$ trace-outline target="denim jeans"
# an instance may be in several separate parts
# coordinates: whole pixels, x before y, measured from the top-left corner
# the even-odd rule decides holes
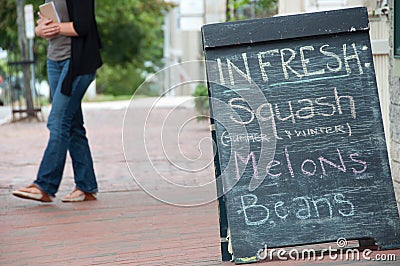
[[[71,96],[67,96],[61,93],[61,88],[63,80],[69,68],[70,59],[62,61],[55,61],[48,59],[47,64],[48,78],[52,97],[52,108],[48,119],[47,126],[50,132],[49,140],[40,165],[36,180],[33,182],[49,195],[54,196],[58,189],[61,182],[65,164],[67,151],[69,151],[72,161],[75,183],[77,188],[83,191],[92,193],[97,192],[98,188],[94,171],[92,157],[85,131],[81,106],[82,99],[88,87],[95,77],[95,73],[76,76],[73,82]]]

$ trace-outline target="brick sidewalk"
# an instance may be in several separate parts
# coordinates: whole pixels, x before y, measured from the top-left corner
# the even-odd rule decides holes
[[[220,256],[218,209],[216,201],[196,207],[177,207],[155,199],[142,191],[134,181],[127,168],[122,145],[122,127],[126,103],[115,103],[111,105],[84,105],[85,119],[101,192],[98,201],[75,204],[66,204],[59,201],[49,204],[44,204],[17,199],[10,195],[11,190],[29,184],[34,178],[48,135],[45,123],[25,122],[4,125],[0,127],[0,145],[2,156],[0,163],[0,265],[114,265],[118,264],[137,265],[234,265],[229,262],[221,263]],[[203,184],[210,181],[213,177],[211,144],[203,141],[199,149],[199,140],[209,138],[208,123],[189,122],[185,127],[179,127],[178,123],[193,116],[193,110],[188,108],[171,109],[172,107],[155,109],[149,120],[148,143],[148,153],[152,156],[154,170],[146,167],[146,156],[140,148],[134,149],[141,139],[139,128],[146,118],[145,109],[139,108],[124,122],[129,134],[128,159],[132,171],[145,179],[148,189],[152,192],[165,196],[171,201],[192,203],[206,201],[216,192],[179,194],[157,181],[155,169],[162,172],[169,179],[180,184],[190,185]],[[63,181],[58,194],[58,199],[73,188],[73,175],[70,162],[68,159]],[[360,265],[376,264],[375,262],[333,261],[326,258],[321,262],[325,265],[341,265],[345,264]],[[206,166],[202,171],[191,174],[190,179],[174,163],[191,169],[195,163]],[[275,261],[267,265],[309,265],[310,261]],[[399,265],[400,251],[384,251],[385,254],[397,254],[397,262],[386,263],[392,265]],[[161,124],[163,116],[169,115],[172,109],[172,118],[165,125]],[[160,143],[159,133],[164,126],[163,137],[165,143]],[[166,153],[160,148],[160,144],[165,144]],[[177,140],[177,132],[182,137]]]
[[[219,250],[218,223],[215,204],[194,208],[181,208],[163,204],[139,191],[135,192],[102,193],[97,202],[88,202],[80,204],[64,204],[58,203],[46,205],[28,202],[17,201],[4,194],[0,196],[2,211],[1,224],[0,265],[113,265],[118,264],[157,265],[220,265]]]
[[[0,265],[103,265],[126,264],[149,265],[161,264],[166,265],[220,265],[219,231],[218,224],[217,206],[215,202],[198,207],[191,208],[177,207],[160,202],[143,192],[134,181],[127,168],[122,147],[122,126],[126,103],[109,105],[84,105],[85,120],[101,193],[97,202],[89,202],[77,204],[66,204],[59,201],[49,204],[44,204],[22,200],[12,197],[9,193],[14,189],[29,184],[34,178],[48,135],[45,122],[21,122],[0,126],[0,144],[2,155],[0,166]],[[190,151],[197,145],[198,139],[209,136],[208,124],[194,122],[189,129],[191,138],[181,145],[183,150]],[[73,188],[73,174],[70,160],[68,160],[58,198],[67,193]],[[196,182],[202,182],[201,177],[207,180],[213,176],[212,164],[200,176]],[[136,123],[126,123],[126,127],[136,127],[146,115],[139,111]],[[176,113],[183,117],[194,114],[191,109],[183,108]],[[142,154],[132,154],[139,164],[146,159]],[[150,176],[156,174],[151,169],[142,169],[142,174]],[[172,168],[166,171],[182,180],[177,171]],[[151,125],[154,132],[159,132],[162,123]],[[160,108],[156,112],[164,113],[169,112],[170,108]],[[211,145],[208,149],[209,157],[202,160],[212,160]],[[157,151],[153,156],[161,156],[161,152]],[[154,187],[161,191],[163,187]],[[188,199],[196,195],[187,195]]]

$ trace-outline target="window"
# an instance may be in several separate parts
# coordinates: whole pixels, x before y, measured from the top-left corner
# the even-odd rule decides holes
[[[400,57],[400,1],[398,0],[396,1],[394,1],[394,8],[393,12],[394,20],[394,54],[396,57]]]

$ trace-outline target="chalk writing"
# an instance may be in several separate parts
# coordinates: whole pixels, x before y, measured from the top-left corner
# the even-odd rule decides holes
[[[206,59],[217,64],[206,64],[210,98],[219,100],[210,102],[210,112],[215,123],[212,134],[215,145],[215,174],[222,179],[217,184],[218,191],[225,194],[220,199],[221,237],[225,238],[228,231],[231,240],[231,250],[237,264],[247,262],[265,243],[270,247],[283,247],[335,241],[339,236],[354,239],[374,238],[375,242],[384,247],[389,248],[400,246],[398,234],[400,228],[387,155],[370,41],[367,9],[350,9],[274,18],[205,26],[203,37]]]
[[[239,170],[248,165],[251,159],[252,178],[258,179],[265,178],[266,182],[275,181],[274,179],[281,176],[282,174],[289,175],[294,179],[297,175],[325,177],[329,176],[329,172],[333,170],[338,172],[347,173],[350,168],[354,175],[359,175],[365,173],[368,167],[367,163],[359,153],[345,153],[338,148],[336,149],[337,157],[333,158],[332,154],[329,158],[325,155],[321,155],[314,159],[309,158],[305,155],[301,156],[304,158],[299,165],[298,163],[296,168],[293,166],[288,148],[285,148],[284,154],[285,158],[279,160],[275,159],[268,162],[266,166],[258,165],[255,153],[251,152],[244,156],[237,151],[233,152],[236,174],[236,179],[239,180],[242,172]],[[259,176],[259,169],[264,168],[266,169],[264,177]],[[345,161],[342,154],[343,154],[347,155]]]
[[[283,134],[286,138],[291,140],[303,138],[312,137],[323,135],[342,134],[352,137],[352,129],[350,123],[343,124],[345,125],[328,126],[324,127],[322,126],[312,127],[314,128],[298,129],[289,130],[287,129],[283,130],[284,134]],[[271,134],[258,133],[236,134],[231,134],[227,131],[224,131],[221,136],[220,140],[222,145],[227,146],[233,143],[252,143],[271,142],[271,137],[278,136],[274,132],[270,132]]]
[[[352,133],[351,125],[348,122],[344,125],[330,126],[326,127],[322,127],[318,126],[319,127],[310,128],[299,130],[296,129],[292,130],[284,130],[285,133],[288,139],[303,138],[322,135],[341,134],[345,134],[351,137]]]
[[[235,159],[236,172],[236,176],[237,180],[239,180],[241,176],[240,175],[238,160],[239,158],[240,160],[240,161],[246,165],[247,165],[251,157],[252,161],[253,175],[253,178],[258,179],[258,170],[256,158],[254,152],[252,152],[248,155],[246,159],[236,152],[235,151],[234,161]]]
[[[360,58],[360,53],[369,49],[364,44],[360,50],[355,43],[348,44],[344,43],[341,47],[341,55],[333,51],[339,47],[333,47],[328,44],[324,44],[319,47],[315,47],[310,45],[300,47],[296,50],[291,48],[273,49],[265,51],[260,51],[254,55],[242,52],[241,56],[237,56],[225,59],[217,58],[217,62],[219,81],[223,86],[227,83],[223,68],[227,68],[228,76],[228,82],[232,87],[238,82],[243,84],[243,79],[251,84],[254,70],[249,67],[249,58],[254,56],[257,60],[259,70],[263,81],[270,82],[270,72],[276,73],[277,69],[279,68],[285,81],[289,82],[292,77],[300,79],[301,81],[308,80],[304,77],[314,77],[328,74],[327,78],[333,78],[332,73],[339,73],[343,72],[348,75],[353,74],[361,75],[364,74],[363,65]],[[322,61],[321,57],[325,58],[327,62],[318,69],[311,71],[309,65],[317,65]],[[240,76],[240,80],[235,81],[235,72]],[[299,65],[302,67],[296,69],[295,65]],[[278,79],[275,73],[275,81]],[[238,66],[239,62],[242,68]]]
[[[272,140],[265,134],[259,133],[239,134],[238,135],[230,134],[226,131],[224,131],[221,137],[221,141],[222,145],[227,146],[231,143],[235,143],[240,142],[240,143],[261,142],[269,142]]]
[[[285,85],[290,85],[302,83],[310,83],[316,81],[325,81],[333,79],[340,79],[345,78],[350,76],[347,73],[346,75],[330,76],[313,78],[309,79],[301,79],[301,80],[286,82],[288,81],[282,82],[280,82],[268,85],[271,87],[273,87]],[[236,88],[235,91],[238,91]],[[367,66],[370,67],[370,65]]]
[[[271,121],[273,128],[276,127],[276,122],[279,121],[283,122],[288,121],[295,124],[300,120],[306,120],[318,117],[331,117],[337,115],[341,116],[350,114],[351,118],[356,119],[357,115],[356,108],[356,104],[353,96],[349,95],[340,95],[337,88],[333,88],[333,95],[315,98],[307,98],[296,100],[290,100],[282,104],[274,103],[265,103],[258,106],[255,110],[251,109],[247,102],[244,98],[233,98],[228,101],[229,106],[236,112],[241,115],[240,120],[232,114],[229,119],[238,124],[245,125],[251,124],[256,119],[260,121]],[[277,139],[281,138],[274,132]]]
[[[276,225],[276,221],[272,219],[285,220],[289,217],[301,220],[316,219],[324,218],[333,219],[337,217],[350,217],[355,215],[355,205],[341,193],[334,193],[318,197],[304,196],[296,197],[290,200],[279,200],[279,201],[260,204],[257,195],[253,194],[248,194],[240,196],[240,210],[237,211],[238,214],[243,214],[244,218],[244,223],[249,226],[259,226],[268,222],[272,226]]]

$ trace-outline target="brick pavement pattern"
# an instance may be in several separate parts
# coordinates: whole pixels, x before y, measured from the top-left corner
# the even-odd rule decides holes
[[[218,207],[215,201],[195,207],[180,207],[165,203],[152,197],[143,191],[134,180],[127,167],[123,153],[122,136],[123,119],[127,102],[108,104],[84,104],[85,120],[99,184],[100,192],[98,201],[78,203],[63,203],[58,199],[73,189],[73,174],[70,160],[68,160],[58,197],[54,203],[46,204],[18,199],[11,196],[10,192],[19,187],[27,185],[34,179],[41,156],[46,144],[48,133],[44,122],[23,122],[0,125],[0,146],[1,150],[0,171],[0,265],[192,265],[234,265],[230,262],[221,262],[219,238]],[[165,107],[154,110],[155,119],[150,125],[152,140],[148,145],[149,151],[155,162],[155,167],[180,184],[203,184],[213,178],[212,157],[211,142],[202,146],[199,152],[199,139],[209,139],[208,122],[191,122],[182,130],[181,139],[176,140],[177,132],[169,128],[176,121],[182,121],[182,118],[194,116],[194,111],[189,108],[172,109]],[[204,194],[176,194],[159,183],[156,178],[157,173],[153,169],[141,168],[147,156],[139,150],[130,152],[128,159],[135,162],[135,170],[148,179],[149,187],[157,191],[162,191],[172,199],[192,201],[198,202],[213,195],[214,191]],[[188,180],[186,174],[166,160],[156,136],[164,125],[157,120],[172,111],[174,119],[170,120],[165,136],[168,142],[174,143],[179,142],[179,149],[172,149],[173,155],[169,154],[175,161],[191,167],[191,158],[201,158],[196,162],[208,166]],[[135,116],[124,122],[126,127],[139,127],[146,117],[145,109],[138,108]],[[312,264],[337,265],[349,264],[356,265],[375,265],[375,262],[357,261],[333,261],[327,258]],[[265,265],[310,265],[310,261],[281,261],[277,260]],[[387,262],[387,265],[399,265],[400,251],[385,251],[384,254],[397,254],[397,262]],[[139,136],[130,136],[133,143],[140,140]]]

